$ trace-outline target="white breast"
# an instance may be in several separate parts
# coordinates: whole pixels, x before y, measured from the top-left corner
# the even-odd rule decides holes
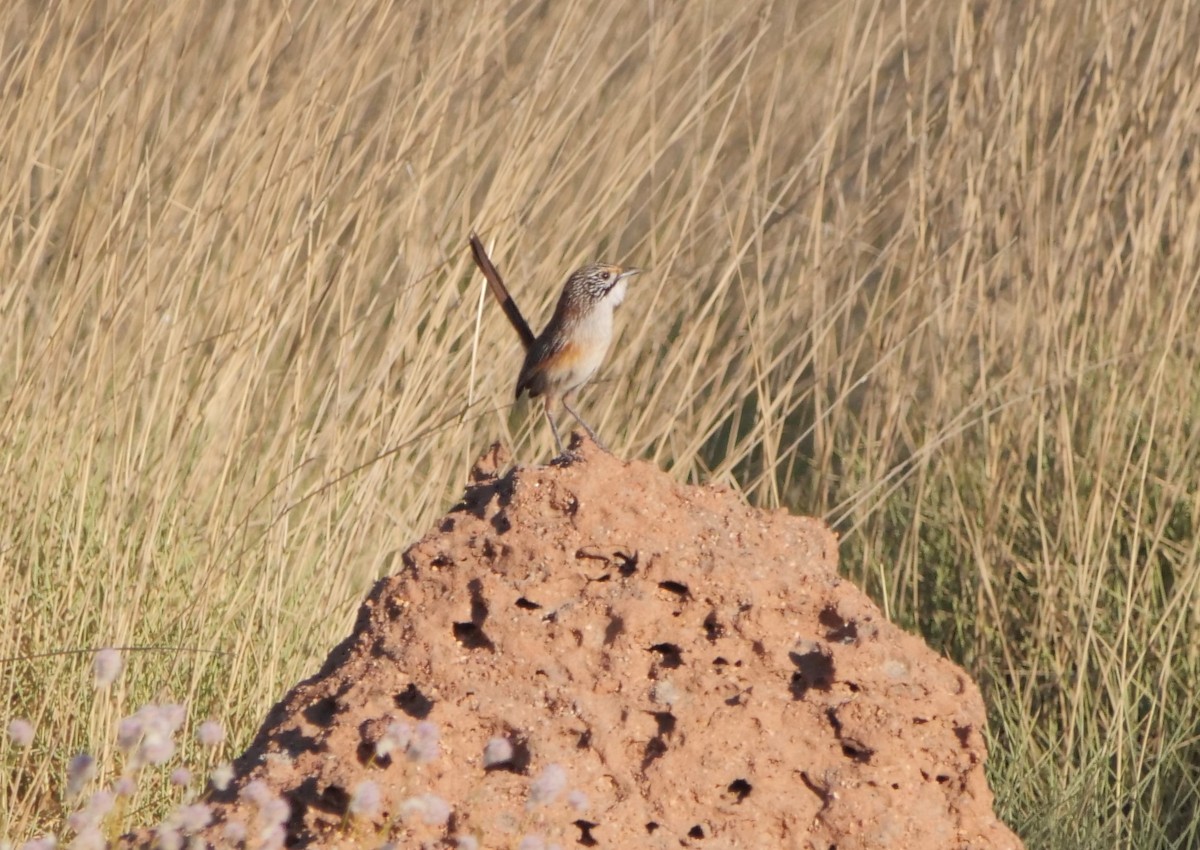
[[[611,292],[590,311],[587,318],[577,324],[572,331],[572,338],[585,354],[573,364],[572,373],[568,382],[569,388],[576,388],[589,381],[602,364],[610,345],[613,331],[613,293]],[[624,285],[622,281],[620,285],[623,294]]]

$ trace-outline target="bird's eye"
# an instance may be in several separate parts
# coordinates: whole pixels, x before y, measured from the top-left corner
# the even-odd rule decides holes
[[[609,271],[603,271],[601,274],[601,279],[606,281],[610,279],[611,275]]]

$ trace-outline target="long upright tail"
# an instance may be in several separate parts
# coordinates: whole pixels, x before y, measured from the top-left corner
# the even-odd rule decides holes
[[[484,275],[494,296],[519,336],[525,350],[530,350],[535,340],[535,336],[504,284],[497,270],[488,256],[481,242],[475,233],[471,232],[469,242],[476,263]]]

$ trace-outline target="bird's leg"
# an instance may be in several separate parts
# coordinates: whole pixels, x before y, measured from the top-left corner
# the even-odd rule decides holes
[[[562,399],[563,405],[570,414],[576,419],[596,445],[603,451],[608,452],[608,449],[595,432],[581,416],[571,407],[566,394],[564,394]]]
[[[559,455],[565,454],[565,452],[556,424],[552,409],[552,398],[547,394],[544,398],[544,409],[545,415],[550,426]]]

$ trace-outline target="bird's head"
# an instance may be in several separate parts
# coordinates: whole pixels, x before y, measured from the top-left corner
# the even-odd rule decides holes
[[[566,290],[577,305],[584,308],[598,305],[603,302],[614,308],[620,305],[624,299],[628,280],[642,271],[636,268],[625,268],[609,264],[595,263],[580,268],[571,275],[566,285]]]

